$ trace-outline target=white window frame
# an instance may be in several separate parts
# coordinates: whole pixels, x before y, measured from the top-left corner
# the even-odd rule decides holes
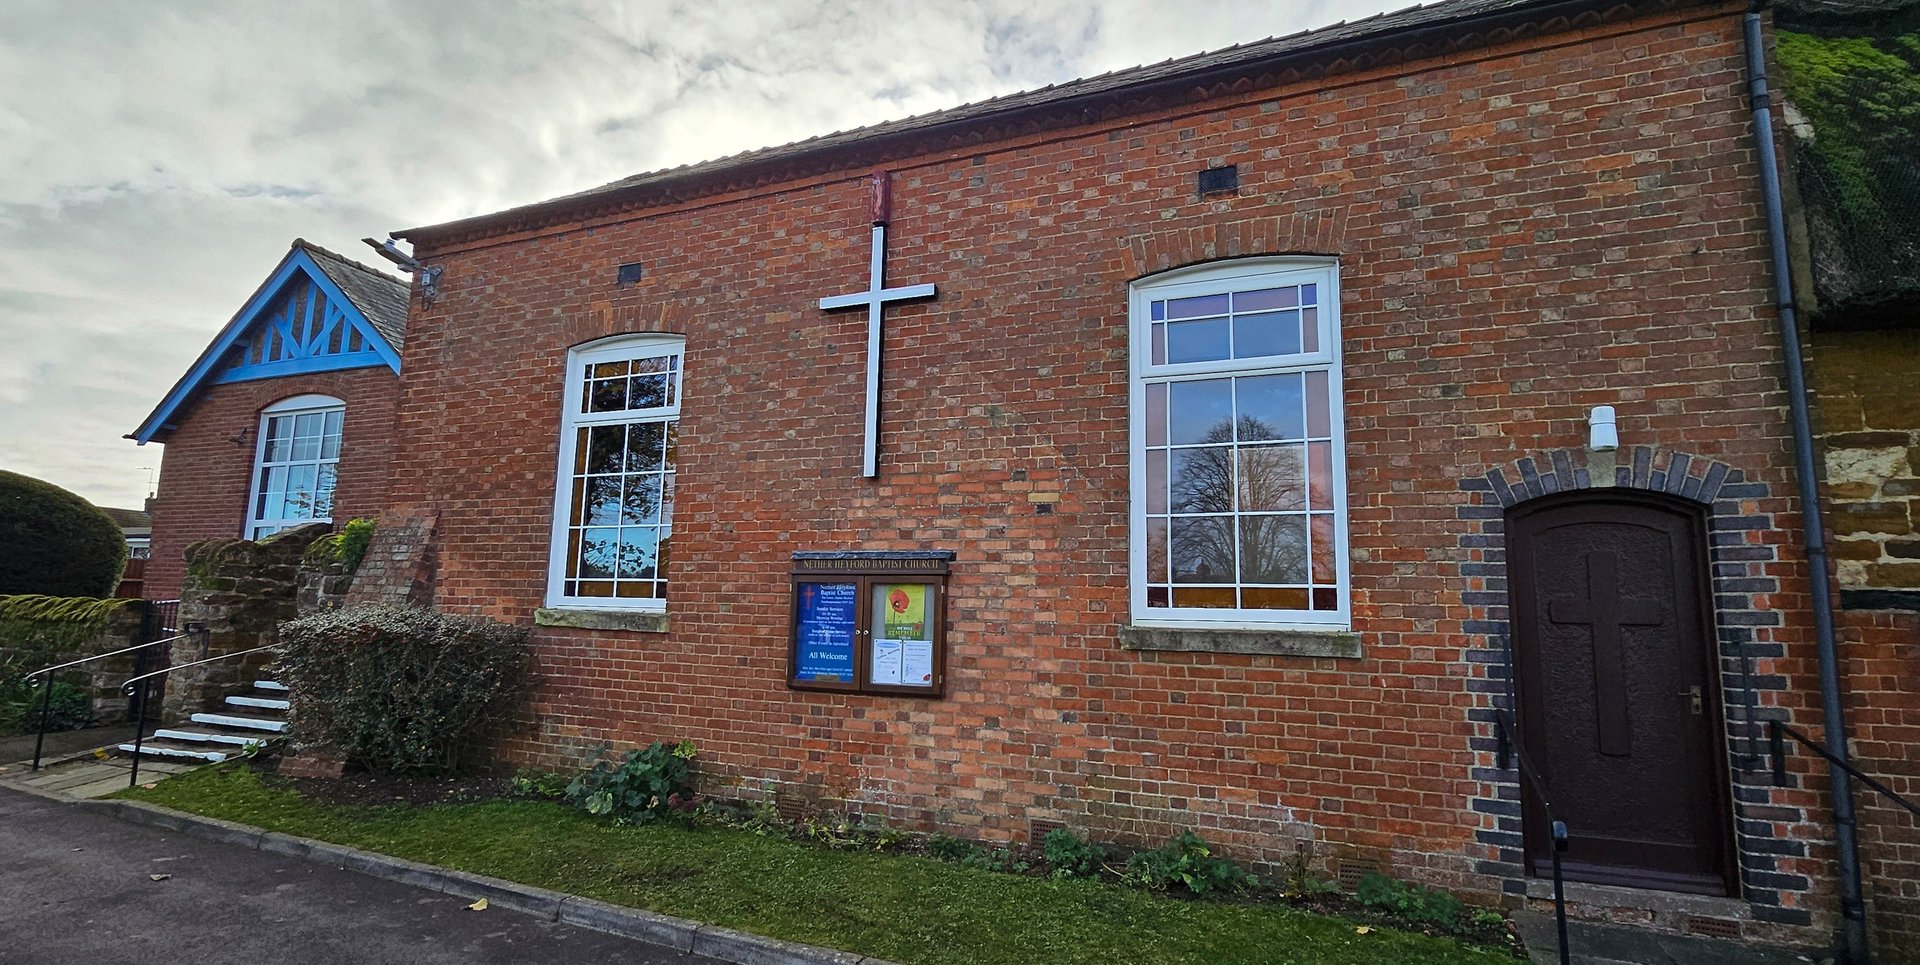
[[[1339,268],[1337,258],[1284,257],[1233,260],[1173,271],[1138,280],[1130,285],[1129,420],[1130,508],[1129,574],[1132,621],[1135,626],[1167,629],[1342,630],[1351,628],[1350,551],[1339,308]],[[1151,381],[1259,375],[1323,370],[1327,372],[1337,576],[1337,610],[1280,610],[1148,607],[1147,551],[1146,386]],[[1277,357],[1184,363],[1152,364],[1150,301],[1306,283],[1319,285],[1319,352]]]
[[[578,429],[586,426],[651,421],[679,422],[685,387],[685,340],[681,336],[650,334],[610,337],[571,348],[567,357],[550,534],[548,585],[544,604],[551,609],[666,611],[668,601],[656,598],[592,597],[565,595],[567,555],[570,551],[569,529]],[[592,414],[580,412],[587,372],[592,365],[605,362],[679,355],[682,361],[670,406]],[[659,578],[672,587],[674,582],[662,567]],[[668,512],[668,496],[663,492],[662,514]]]
[[[337,491],[340,451],[344,451],[344,418],[346,403],[339,398],[318,394],[304,394],[283,399],[261,410],[256,432],[256,451],[251,475],[243,526],[243,537],[250,540],[260,539],[259,529],[272,526],[276,532],[298,525],[313,522],[332,523],[332,515],[293,519],[258,515],[263,475],[273,467],[311,464],[317,467],[331,465],[335,472],[335,493]],[[335,411],[342,413],[342,445],[331,459],[277,461],[270,466],[267,462],[268,427],[272,419],[318,413],[323,415]]]

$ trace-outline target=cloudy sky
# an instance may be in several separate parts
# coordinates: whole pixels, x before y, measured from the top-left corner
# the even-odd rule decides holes
[[[1281,0],[1191,3],[1137,0],[988,0],[946,3],[821,0],[431,3],[89,2],[10,0],[0,5],[0,467],[55,481],[103,505],[138,506],[161,451],[124,440],[299,235],[362,260],[374,260],[357,239],[538,200],[634,174],[1376,13],[1408,0]]]

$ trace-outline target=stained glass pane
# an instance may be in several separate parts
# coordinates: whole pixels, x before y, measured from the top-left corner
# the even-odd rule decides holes
[[[1236,590],[1231,587],[1189,587],[1177,586],[1172,588],[1173,606],[1180,607],[1230,609],[1236,607]]]
[[[1146,537],[1147,571],[1149,579],[1156,582],[1168,580],[1170,571],[1169,542],[1169,521],[1165,519],[1152,519],[1147,522]]]
[[[1331,466],[1332,446],[1327,442],[1309,443],[1309,487],[1312,509],[1333,509],[1333,476]]]
[[[1170,598],[1169,587],[1161,585],[1148,586],[1147,593],[1147,604],[1149,608],[1160,609],[1170,607]]]
[[[1337,597],[1339,591],[1335,588],[1317,587],[1312,590],[1313,610],[1334,611],[1339,609]]]
[[[1302,311],[1302,351],[1308,353],[1317,353],[1320,349],[1319,324],[1317,309],[1307,308]]]
[[[1310,437],[1322,438],[1330,435],[1330,417],[1328,401],[1328,375],[1324,370],[1305,373],[1305,387],[1307,418],[1307,432]]]
[[[1246,587],[1241,590],[1242,607],[1248,609],[1303,610],[1308,609],[1308,590],[1303,588]]]
[[[1337,585],[1338,579],[1334,516],[1328,514],[1314,514],[1311,519],[1311,531],[1312,541],[1311,552],[1312,582],[1324,585]]]
[[[1168,454],[1164,451],[1149,451],[1146,455],[1146,489],[1145,496],[1146,512],[1150,514],[1163,514],[1167,512],[1168,496]]]
[[[1150,316],[1153,321],[1161,321],[1165,319],[1165,302],[1156,300],[1150,303]]]
[[[1233,294],[1232,305],[1234,313],[1257,312],[1296,307],[1299,303],[1299,290],[1293,286],[1238,292]]]
[[[1307,518],[1299,515],[1239,516],[1240,540],[1240,581],[1247,583],[1277,583],[1304,584],[1308,579]]]
[[[1162,323],[1154,323],[1151,327],[1150,333],[1151,349],[1151,362],[1155,365],[1162,365],[1167,363],[1167,343],[1166,326]]]
[[[1147,446],[1163,446],[1167,444],[1167,386],[1164,382],[1147,385],[1145,392],[1146,403],[1145,416],[1145,437]]]

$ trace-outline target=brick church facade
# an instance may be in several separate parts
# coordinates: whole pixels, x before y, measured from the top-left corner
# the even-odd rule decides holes
[[[1555,771],[1556,813],[1572,826],[1580,914],[1798,944],[1828,943],[1837,921],[1825,766],[1794,753],[1778,785],[1756,716],[1819,729],[1818,678],[1783,365],[1737,3],[1456,1],[627,180],[525,208],[397,233],[440,274],[435,298],[411,302],[382,496],[390,518],[431,522],[434,606],[534,626],[541,683],[528,724],[503,750],[517,764],[573,768],[603,745],[693,739],[708,790],[1018,842],[1060,825],[1136,845],[1191,827],[1235,857],[1346,876],[1376,868],[1507,905],[1541,895],[1542,818],[1494,724],[1513,692],[1519,743]],[[1897,735],[1918,720],[1909,613],[1871,616],[1874,680],[1858,687],[1862,728]],[[867,474],[867,343],[875,245],[885,259],[874,465]],[[1873,866],[1869,897],[1911,914],[1897,865]],[[1616,412],[1619,447],[1591,446],[1595,407]],[[1630,841],[1651,809],[1658,847]],[[1904,745],[1884,745],[1879,763],[1899,773]]]

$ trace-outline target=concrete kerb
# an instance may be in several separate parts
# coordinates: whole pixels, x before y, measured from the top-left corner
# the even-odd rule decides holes
[[[493,906],[742,965],[895,965],[887,961],[838,950],[789,942],[493,878],[439,867],[311,839],[288,835],[136,801],[114,800],[84,800],[67,803],[102,809],[118,819],[289,857],[318,862],[460,898],[485,899]]]

